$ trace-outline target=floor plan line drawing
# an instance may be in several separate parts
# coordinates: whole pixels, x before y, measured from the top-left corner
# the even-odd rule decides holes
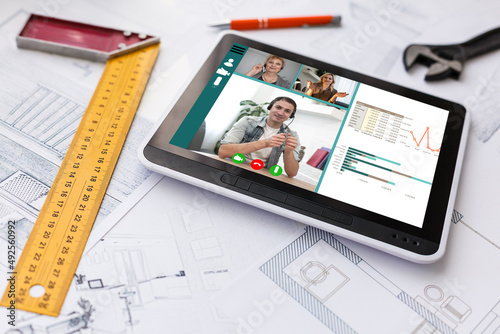
[[[33,51],[16,49],[15,37],[30,14],[22,10],[17,12],[6,21],[0,22],[0,42],[3,60],[0,66],[0,75],[4,78],[0,96],[0,247],[7,250],[7,221],[16,220],[16,246],[19,254],[23,249],[62,161],[77,129],[87,106],[85,102],[95,88],[92,76],[86,81],[79,72],[82,70],[74,66],[72,61]],[[140,115],[136,115],[126,139],[96,219],[90,239],[95,245],[127,211],[158,182],[161,176],[154,173],[141,164],[137,155],[137,149],[146,132],[150,130],[152,121]],[[5,274],[8,268],[4,256],[0,260],[0,272]],[[102,64],[87,63],[96,72],[102,69]],[[40,58],[45,58],[44,66],[37,66]],[[93,282],[93,287],[98,286],[98,282]],[[155,278],[155,283],[163,279]]]
[[[451,218],[452,223],[457,224],[464,216],[459,212],[455,210],[453,210],[452,219]]]
[[[33,139],[57,156],[60,159],[62,159],[70,143],[85,109],[85,107],[38,83],[38,88],[29,96],[25,98],[7,114],[7,117],[3,121],[9,126],[18,131],[27,137]]]
[[[17,171],[4,181],[0,182],[0,197],[3,197],[9,204],[36,219],[39,211],[49,191],[50,187],[40,182],[35,178],[26,173],[19,171]],[[0,219],[5,216],[0,215]]]
[[[472,313],[472,308],[455,294],[451,294],[447,295],[444,290],[440,286],[433,284],[428,284],[423,290],[423,295],[425,296],[417,295],[415,298],[416,301],[448,324],[451,328],[456,329],[458,325],[464,322]],[[424,320],[421,324],[412,334],[418,334],[429,333],[424,330],[430,328],[435,329],[428,321]]]
[[[455,210],[453,212],[452,219],[452,223],[456,224],[461,223],[479,236],[492,245],[496,248],[500,250],[500,245],[497,244],[481,233],[475,229],[469,224],[464,221],[463,222],[464,215],[463,215],[459,212]]]
[[[500,332],[500,300],[473,330],[470,334],[495,334]]]
[[[321,240],[325,242],[355,265],[399,300],[423,318],[435,328],[444,334],[456,334],[455,330],[449,326],[432,312],[426,308],[407,293],[398,287],[338,240],[330,233],[311,227],[305,227],[305,233],[298,238],[269,260],[259,268],[264,273],[281,288],[319,320],[329,328],[333,333],[353,333],[357,332],[348,325],[318,299],[304,288],[295,282],[284,270],[289,264]]]
[[[313,295],[303,288],[287,275],[282,272],[282,269],[288,265],[296,256],[311,246],[311,240],[307,237],[311,235],[306,232],[301,238],[297,239],[294,243],[283,250],[265,264],[260,267],[260,270],[268,276],[285,291],[288,293],[331,330],[336,333],[358,333],[353,329],[317,299]],[[359,259],[356,255],[353,259],[355,261]]]
[[[479,236],[499,250],[500,250],[500,245],[497,244],[478,231],[468,224],[462,220],[460,220],[460,224],[461,223],[468,228],[473,232]]]
[[[300,273],[302,279],[308,283],[304,288],[308,291],[316,298],[322,302],[324,302],[330,298],[346,284],[349,282],[350,278],[335,266],[331,265],[327,267],[319,261],[311,261],[301,268]],[[323,283],[331,283],[331,286],[326,290],[317,287]],[[309,272],[315,273],[310,277]]]

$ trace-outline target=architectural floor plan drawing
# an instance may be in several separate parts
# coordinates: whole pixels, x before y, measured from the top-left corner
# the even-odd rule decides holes
[[[445,322],[444,318],[424,307],[416,299],[412,297],[340,242],[332,235],[326,232],[312,228],[307,228],[306,232],[299,238],[259,268],[260,269],[327,327],[335,333],[350,333],[356,331],[347,324],[355,322],[355,318],[349,319],[351,315],[373,318],[371,325],[381,329],[386,324],[406,316],[406,309],[397,304],[401,302],[415,312],[442,333],[455,333],[453,329]],[[355,303],[351,302],[347,296],[354,294],[365,297],[358,299]],[[337,298],[328,301],[334,294],[338,294]],[[389,300],[388,295],[393,295],[394,300]],[[384,306],[380,308],[373,307],[378,304]],[[365,275],[359,275],[357,271],[361,271]],[[341,298],[343,293],[346,299]]]
[[[244,328],[256,329],[256,333],[265,333],[283,330],[294,333],[299,323],[291,319],[307,319],[312,315],[321,326],[315,329],[315,333],[369,333],[371,327],[386,333],[400,332],[416,334],[435,333],[496,333],[498,320],[498,301],[500,297],[500,289],[497,283],[500,253],[497,249],[487,261],[478,261],[485,252],[491,253],[495,248],[464,225],[453,225],[455,242],[450,247],[450,254],[440,264],[455,275],[451,279],[440,277],[441,266],[430,265],[425,272],[402,260],[383,261],[384,255],[371,251],[366,252],[366,247],[338,239],[331,234],[311,227],[264,263],[216,298],[218,307],[233,322],[233,330],[244,332]],[[285,301],[271,303],[273,294],[277,295],[276,289],[286,294],[287,305],[292,301],[295,307],[284,307]],[[475,251],[468,251],[459,245],[466,240]],[[253,282],[252,292],[242,292],[243,286]],[[481,273],[481,284],[476,281],[476,273]],[[272,310],[272,317],[266,318],[266,311]],[[280,321],[288,317],[288,322],[285,327]],[[462,263],[456,263],[456,256],[460,257]]]
[[[42,148],[52,153],[61,159],[68,148],[79,122],[85,111],[85,106],[78,104],[46,87],[40,86],[29,95],[25,97],[22,101],[8,112],[2,122],[6,127],[10,127],[17,130],[20,136],[24,136],[30,139]]]
[[[76,61],[77,64],[82,63],[91,64],[93,74],[85,73],[69,58],[62,57],[58,59],[44,53],[19,51],[7,38],[13,37],[8,33],[13,29],[19,30],[28,14],[21,10],[0,24],[2,56],[3,61],[0,65],[0,75],[8,81],[2,81],[0,93],[0,247],[7,249],[8,242],[7,223],[12,220],[16,222],[16,253],[20,254],[24,246],[75,132],[86,107],[85,100],[91,96],[103,67],[102,64]],[[139,163],[136,153],[138,145],[145,132],[149,130],[151,123],[143,117],[136,117],[130,131],[94,226],[100,235],[93,234],[96,242],[114,225],[119,217],[108,217],[113,212],[123,215],[134,203],[128,203],[128,209],[120,205],[135,196],[141,196],[159,180],[160,176],[153,173]],[[7,258],[3,256],[0,259],[0,272],[5,275],[7,271]],[[44,66],[37,66],[38,54],[46,60]],[[26,71],[31,73],[23,78],[17,74]],[[6,283],[2,281],[0,288],[3,292]],[[54,75],[54,73],[64,73],[64,75]]]
[[[22,220],[26,219],[33,224],[36,218],[78,125],[85,108],[78,104],[44,87],[38,87],[32,94],[22,100],[13,109],[6,111],[0,111],[0,145],[1,166],[0,171],[0,218],[5,226],[8,219]],[[140,164],[136,156],[137,144],[144,133],[150,126],[149,122],[138,116],[134,122],[116,168],[113,178],[109,186],[96,225],[101,221],[150,177],[153,173]],[[23,245],[20,238],[18,246]],[[31,225],[27,222],[23,226]]]
[[[297,228],[297,224],[268,213],[262,214],[243,204],[194,187],[187,187],[182,183],[165,177],[120,222],[89,251],[83,256],[60,314],[57,318],[35,315],[25,312],[18,312],[18,328],[25,328],[24,333],[73,333],[86,330],[96,333],[154,333],[159,332],[158,322],[166,321],[174,332],[197,332],[206,325],[206,333],[220,333],[227,325],[223,318],[218,317],[211,301],[212,297],[225,288],[256,254],[264,255],[272,245],[276,243],[284,236],[293,235]],[[225,218],[234,209],[244,216],[245,224],[234,225]],[[168,190],[179,195],[167,202],[162,202],[160,194]],[[270,219],[276,220],[275,233],[270,233],[273,229],[264,229]],[[239,250],[233,247],[234,241],[246,248]],[[146,220],[143,212],[153,213]]]

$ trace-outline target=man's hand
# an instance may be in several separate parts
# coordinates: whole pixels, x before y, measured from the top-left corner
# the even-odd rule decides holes
[[[285,133],[279,133],[281,134],[276,134],[271,137],[267,139],[263,139],[256,141],[246,143],[234,144],[230,143],[226,144],[222,144],[219,149],[219,158],[228,158],[232,157],[235,153],[240,153],[245,155],[267,147],[270,148],[279,147],[285,143],[286,135]]]
[[[290,134],[288,134],[285,139],[285,145],[283,157],[284,164],[284,168],[286,173],[289,177],[293,177],[297,175],[299,167],[299,165],[294,156],[294,151],[298,145],[298,140]]]
[[[266,144],[266,147],[278,147],[284,144],[286,138],[286,134],[284,133],[279,133],[281,134],[276,134],[269,138],[265,140]]]
[[[287,138],[286,136],[285,147],[285,153],[289,152],[293,153],[293,152],[296,148],[298,144],[298,140],[290,134],[288,134]]]
[[[285,152],[293,152],[297,146],[298,144],[298,140],[290,134],[281,133],[279,134],[273,135],[272,137],[265,140],[266,144],[266,147],[278,147],[284,144],[285,146]]]

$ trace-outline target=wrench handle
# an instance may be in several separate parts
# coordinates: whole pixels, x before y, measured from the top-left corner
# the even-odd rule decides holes
[[[460,45],[464,48],[466,60],[486,53],[500,48],[500,26],[498,28],[488,31]]]

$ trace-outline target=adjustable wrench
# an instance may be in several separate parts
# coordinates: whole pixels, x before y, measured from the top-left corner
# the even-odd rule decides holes
[[[450,77],[458,79],[463,69],[465,61],[472,58],[500,48],[500,27],[482,34],[464,43],[448,45],[429,45],[413,44],[407,47],[404,52],[403,61],[407,72],[414,63],[418,62],[430,67],[424,79],[430,81],[441,80]]]

